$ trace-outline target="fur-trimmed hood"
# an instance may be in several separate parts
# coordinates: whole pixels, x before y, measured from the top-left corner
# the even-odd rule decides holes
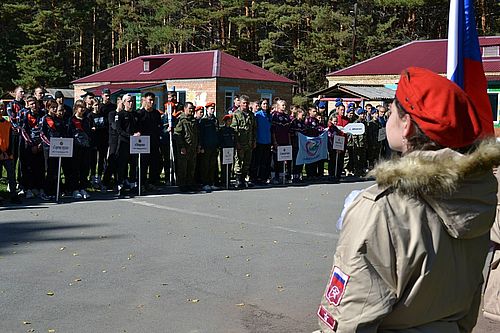
[[[500,165],[500,144],[494,141],[488,140],[480,144],[476,150],[469,154],[461,154],[448,148],[436,151],[419,151],[413,152],[401,158],[383,162],[378,165],[369,174],[374,176],[379,187],[392,190],[403,195],[418,196],[425,200],[440,216],[450,235],[456,238],[472,238],[489,231],[494,217],[485,219],[485,214],[491,215],[492,207],[496,206],[498,185],[492,171],[494,167]],[[488,221],[484,223],[475,223],[475,221]]]

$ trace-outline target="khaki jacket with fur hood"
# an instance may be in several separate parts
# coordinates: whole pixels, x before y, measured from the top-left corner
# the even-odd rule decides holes
[[[496,218],[491,230],[491,239],[495,246],[492,257],[487,284],[484,294],[484,298],[483,313],[486,318],[498,321],[500,322],[500,205],[497,206]],[[500,170],[497,168],[496,173],[497,181],[500,181]],[[497,196],[500,204],[500,191]]]
[[[483,281],[482,273],[489,245],[490,229],[495,217],[497,198],[497,182],[492,172],[492,167],[500,163],[500,145],[493,142],[484,142],[471,154],[463,155],[450,149],[435,151],[417,151],[398,159],[381,163],[373,171],[377,184],[360,193],[346,211],[330,277],[318,311],[319,322],[323,332],[351,333],[356,332],[433,332],[448,333],[471,332],[476,323],[480,305],[481,288]]]

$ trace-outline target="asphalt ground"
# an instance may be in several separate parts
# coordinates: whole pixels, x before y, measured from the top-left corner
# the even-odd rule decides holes
[[[312,332],[318,328],[315,313],[327,281],[338,236],[335,225],[346,195],[353,190],[367,187],[371,182],[348,183],[250,189],[241,191],[220,191],[209,193],[177,194],[165,189],[162,194],[114,200],[111,195],[94,194],[88,201],[63,200],[62,204],[25,200],[25,205],[0,208],[0,332],[280,332]],[[480,318],[475,333],[500,332],[500,325]]]

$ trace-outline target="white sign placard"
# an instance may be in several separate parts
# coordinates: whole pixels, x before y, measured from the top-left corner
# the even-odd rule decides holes
[[[386,128],[380,128],[378,132],[378,141],[382,141],[386,139]]]
[[[362,123],[350,123],[343,127],[342,130],[343,132],[348,133],[354,135],[361,135],[365,133],[365,125]]]
[[[150,152],[150,137],[148,136],[131,136],[130,139],[130,154],[149,154]]]
[[[49,156],[52,157],[72,157],[73,155],[73,138],[50,138],[50,143]]]
[[[234,148],[223,148],[222,164],[224,165],[231,164],[233,163],[234,155]]]
[[[293,159],[292,154],[292,146],[290,145],[288,146],[278,146],[277,150],[277,157],[278,161],[286,161],[291,160]]]
[[[339,150],[344,151],[345,143],[345,137],[341,136],[340,136],[335,135],[333,139],[333,150]]]

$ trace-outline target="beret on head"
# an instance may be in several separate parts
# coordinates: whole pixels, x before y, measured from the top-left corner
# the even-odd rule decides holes
[[[205,106],[206,108],[211,107],[215,107],[215,103],[211,102],[207,103]]]
[[[335,102],[338,103],[338,102],[342,102],[343,101],[342,98],[336,98]]]
[[[327,102],[325,101],[320,101],[318,104],[318,108],[326,108],[327,106]]]
[[[362,108],[359,108],[354,112],[358,115],[365,114],[366,112],[366,110]]]
[[[342,101],[338,101],[337,103],[336,101],[335,107],[338,107],[343,105]]]
[[[472,102],[467,94],[458,86],[446,78],[426,69],[414,67],[410,67],[402,72],[396,93],[396,98],[405,110],[431,140],[445,147],[458,148],[470,145],[481,135],[482,130],[480,119]]]
[[[195,111],[204,110],[204,107],[202,106],[196,106],[195,109]]]

